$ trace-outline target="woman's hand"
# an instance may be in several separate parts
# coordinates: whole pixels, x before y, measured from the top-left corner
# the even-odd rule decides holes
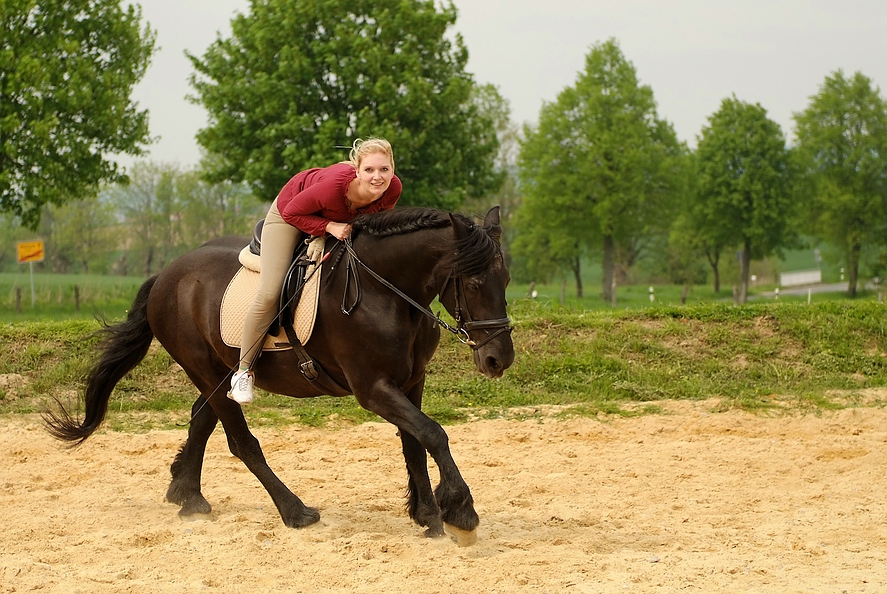
[[[352,225],[345,223],[339,223],[330,221],[326,227],[326,232],[340,240],[343,240],[350,236],[352,229]]]

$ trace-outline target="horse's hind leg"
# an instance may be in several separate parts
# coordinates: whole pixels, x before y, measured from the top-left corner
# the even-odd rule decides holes
[[[210,514],[211,506],[201,493],[201,476],[207,442],[218,421],[217,415],[208,404],[206,398],[201,396],[195,402],[192,408],[188,437],[171,466],[172,479],[166,494],[167,501],[181,505],[180,516],[188,516],[196,514]]]
[[[214,400],[215,409],[226,432],[229,448],[232,454],[239,458],[263,485],[275,504],[285,525],[294,528],[307,526],[320,520],[320,514],[315,508],[307,507],[276,475],[268,465],[258,441],[248,429],[241,407],[230,399],[223,397]]]

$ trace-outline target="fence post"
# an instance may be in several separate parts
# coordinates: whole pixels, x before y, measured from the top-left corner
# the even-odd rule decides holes
[[[20,314],[22,313],[21,304],[21,287],[16,286],[15,292],[16,296],[16,313]]]
[[[75,313],[78,314],[80,313],[80,294],[78,285],[74,285],[74,293],[75,309]]]

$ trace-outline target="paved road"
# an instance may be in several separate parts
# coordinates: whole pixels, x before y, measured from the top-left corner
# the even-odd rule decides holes
[[[780,295],[807,295],[809,292],[814,294],[819,293],[827,293],[846,292],[848,289],[848,282],[840,283],[824,283],[799,287],[781,288],[779,292]],[[760,297],[767,297],[771,298],[775,296],[775,291],[760,293]],[[864,287],[870,289],[876,289],[875,285],[870,283]]]

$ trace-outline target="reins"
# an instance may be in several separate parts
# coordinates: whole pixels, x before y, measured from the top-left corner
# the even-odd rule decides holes
[[[471,321],[464,321],[461,314],[462,310],[459,301],[459,277],[449,276],[441,290],[441,294],[451,278],[455,278],[454,282],[456,319],[457,326],[453,327],[428,309],[417,302],[376,272],[360,259],[353,247],[350,235],[343,243],[352,261],[357,263],[379,282],[417,309],[421,313],[432,320],[435,325],[439,325],[456,336],[460,342],[476,350],[503,332],[510,332],[514,329],[510,325],[510,317],[485,320]],[[348,316],[359,300],[359,283],[356,270],[353,270],[349,262],[345,293],[347,295],[349,285],[348,276],[353,274],[358,292],[354,302],[350,308],[346,309],[344,295],[342,310]],[[479,342],[472,339],[468,332],[475,329],[498,329]]]

